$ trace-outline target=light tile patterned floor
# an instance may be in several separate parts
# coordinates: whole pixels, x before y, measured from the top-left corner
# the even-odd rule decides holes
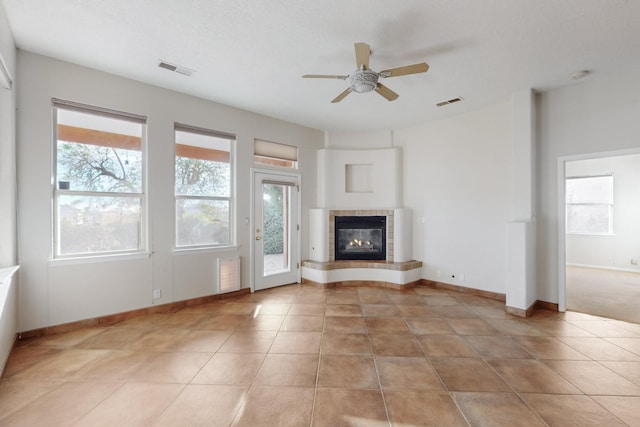
[[[306,285],[292,285],[184,309],[172,314],[155,314],[130,319],[110,327],[98,327],[18,342],[9,359],[5,378],[0,387],[0,426],[278,426],[494,426],[640,426],[640,325],[570,312],[538,311],[528,320],[506,315],[502,302],[429,287],[418,287],[403,291],[366,287],[351,287],[326,290]]]

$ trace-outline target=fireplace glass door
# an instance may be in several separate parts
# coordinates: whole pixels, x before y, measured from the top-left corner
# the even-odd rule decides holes
[[[335,260],[386,260],[386,216],[337,216],[335,219]]]

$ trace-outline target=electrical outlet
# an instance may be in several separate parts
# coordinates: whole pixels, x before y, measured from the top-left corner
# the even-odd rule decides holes
[[[631,265],[638,265],[638,259],[631,259],[630,261]]]
[[[154,289],[153,292],[153,299],[161,299],[162,297],[162,290],[160,289]]]
[[[442,272],[439,270],[436,271],[436,276],[439,277],[443,276],[442,275]]]
[[[466,278],[465,274],[461,274],[460,276],[459,274],[459,279],[461,282],[465,282]]]

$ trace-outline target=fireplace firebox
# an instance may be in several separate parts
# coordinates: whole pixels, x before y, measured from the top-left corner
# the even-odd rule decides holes
[[[335,260],[386,260],[386,216],[335,216]]]

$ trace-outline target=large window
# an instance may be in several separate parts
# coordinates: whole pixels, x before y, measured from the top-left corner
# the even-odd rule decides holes
[[[144,215],[145,197],[144,138],[146,117],[82,105],[54,99],[54,184],[54,258],[144,251],[146,247]]]
[[[566,233],[573,234],[606,235],[613,233],[613,222],[612,218],[613,202],[613,175],[603,175],[602,176],[570,177],[566,178]]]
[[[233,144],[236,136],[218,132],[176,124],[175,129],[176,154],[175,161],[176,248],[184,248],[226,246],[232,244],[232,210]]]

